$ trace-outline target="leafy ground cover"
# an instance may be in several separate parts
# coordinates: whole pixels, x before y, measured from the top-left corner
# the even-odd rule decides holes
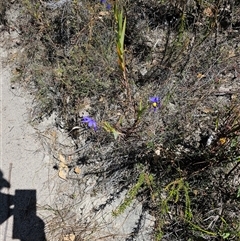
[[[239,175],[240,151],[240,80],[239,34],[240,28],[240,6],[238,1],[151,1],[140,0],[134,1],[45,1],[23,0],[17,2],[21,8],[18,27],[22,37],[21,44],[25,48],[19,56],[15,77],[33,93],[36,99],[35,114],[35,122],[56,112],[56,126],[69,132],[76,144],[76,148],[81,145],[80,139],[91,143],[86,150],[85,164],[96,163],[88,172],[98,176],[98,185],[102,185],[106,182],[116,188],[112,195],[117,195],[124,190],[128,190],[125,200],[112,214],[119,215],[135,200],[141,200],[145,209],[152,212],[156,219],[155,229],[153,234],[154,240],[240,240],[240,179]],[[0,16],[7,28],[8,23],[5,17],[5,5]],[[140,228],[127,240],[133,240]],[[76,126],[85,130],[82,134]]]

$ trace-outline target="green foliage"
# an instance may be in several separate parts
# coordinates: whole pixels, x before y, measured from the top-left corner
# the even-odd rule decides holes
[[[202,228],[198,225],[195,224],[188,220],[185,221],[190,224],[192,228],[198,231],[203,234],[206,234],[212,237],[217,237],[217,233],[206,230]]]
[[[141,172],[138,177],[138,179],[136,183],[133,186],[127,193],[125,198],[123,202],[113,213],[114,216],[117,216],[123,213],[126,209],[126,208],[130,206],[135,199],[139,192],[141,188],[148,188],[146,189],[150,190],[151,196],[151,200],[155,202],[155,199],[158,194],[157,195],[155,188],[156,190],[154,178],[152,174]]]
[[[131,204],[136,197],[140,189],[141,188],[145,181],[145,173],[140,173],[139,177],[136,183],[128,192],[123,202],[117,209],[113,211],[113,215],[116,216],[117,216],[123,213]]]
[[[125,16],[123,20],[123,8],[119,6],[118,1],[116,1],[114,5],[114,13],[117,24],[117,47],[118,59],[119,65],[124,74],[125,72],[125,63],[124,50],[125,52],[124,46],[124,42],[126,27],[126,18]]]
[[[186,17],[185,13],[182,13],[180,20],[180,23],[178,33],[179,31],[178,38],[178,42],[183,43],[184,41],[184,31],[186,31],[186,25],[185,27],[186,23]]]
[[[238,188],[237,194],[237,198],[240,198],[240,185]]]
[[[147,108],[147,107],[142,105],[142,100],[139,101],[139,106],[137,110],[137,116],[136,121],[139,121],[141,117],[142,117],[145,112]]]
[[[105,130],[106,131],[113,134],[115,141],[117,139],[120,134],[121,136],[121,133],[111,126],[108,122],[104,122],[103,127]]]
[[[191,202],[189,194],[189,184],[182,178],[175,180],[168,184],[165,188],[165,189],[167,192],[167,196],[163,201],[163,206],[166,212],[168,211],[168,203],[171,201],[175,202],[173,203],[178,203],[181,198],[181,192],[185,193],[184,194],[185,200],[185,219],[190,220],[192,219],[193,215],[191,209]]]
[[[195,230],[204,235],[204,234],[209,236],[212,237],[220,237],[225,240],[229,240],[230,237],[230,240],[234,238],[240,238],[239,227],[239,226],[234,229],[233,228],[231,225],[229,225],[223,217],[220,217],[221,223],[219,228],[218,231],[214,232],[212,232],[203,228],[198,225],[191,222],[192,221],[186,220],[186,222],[191,226],[193,230]]]
[[[131,91],[131,87],[128,80],[126,71],[125,56],[125,48],[124,43],[126,28],[126,21],[127,23],[126,17],[123,17],[123,7],[121,1],[115,1],[114,6],[114,14],[117,25],[117,31],[116,29],[117,35],[117,46],[118,64],[122,72],[122,87],[126,90],[127,94],[127,97],[130,103],[132,102]]]

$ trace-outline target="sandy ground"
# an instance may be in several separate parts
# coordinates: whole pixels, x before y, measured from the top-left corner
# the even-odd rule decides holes
[[[40,214],[37,210],[37,207],[52,203],[53,189],[50,185],[49,179],[53,173],[51,175],[50,159],[46,151],[39,140],[36,130],[29,124],[29,114],[31,110],[32,102],[32,97],[16,85],[11,84],[11,66],[5,64],[6,58],[15,51],[13,48],[7,50],[6,47],[14,33],[8,35],[5,31],[3,38],[7,41],[2,41],[0,48],[1,61],[0,65],[1,121],[1,149],[0,172],[0,185],[1,193],[0,200],[4,203],[5,209],[1,210],[0,225],[0,240],[8,241],[11,240],[23,240],[26,231],[29,233],[29,227],[38,223],[42,225]],[[30,215],[22,214],[26,209],[30,210]],[[29,221],[30,218],[36,221]],[[32,240],[30,238],[25,240]]]

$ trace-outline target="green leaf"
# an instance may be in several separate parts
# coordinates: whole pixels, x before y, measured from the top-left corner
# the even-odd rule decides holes
[[[121,133],[115,130],[112,132],[115,140],[116,140]]]
[[[104,122],[103,128],[108,132],[113,134],[115,141],[117,139],[120,134],[121,136],[121,133],[111,126],[108,122]]]
[[[115,130],[108,122],[104,122],[103,128],[108,132],[113,132]]]
[[[239,198],[240,196],[240,186],[239,186],[237,194],[237,198]]]
[[[240,156],[238,156],[238,158],[237,156],[235,160],[238,162],[240,162]]]
[[[142,104],[142,100],[140,100],[138,112],[137,110],[137,119],[141,119],[139,118],[143,115],[144,111],[148,108],[145,106],[143,108]]]
[[[121,32],[121,39],[120,37],[121,48],[122,54],[124,51],[124,40],[125,36],[126,24],[126,16],[124,19],[123,26]]]
[[[223,233],[222,236],[223,239],[226,239],[230,237],[230,233]]]

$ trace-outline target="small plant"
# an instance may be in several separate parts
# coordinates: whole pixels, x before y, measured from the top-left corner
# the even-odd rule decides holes
[[[140,188],[145,187],[149,189],[150,189],[152,197],[151,195],[151,197],[153,201],[155,200],[155,196],[153,188],[154,183],[153,180],[153,176],[150,174],[143,172],[142,171],[139,175],[137,182],[134,185],[128,192],[122,204],[120,204],[118,208],[114,211],[113,210],[113,215],[116,216],[117,216],[121,214],[125,211],[127,207],[129,207],[134,200],[135,200],[137,195],[138,195]]]
[[[182,178],[175,180],[168,184],[165,188],[165,189],[167,192],[168,193],[167,196],[163,201],[163,205],[165,208],[166,213],[168,210],[168,203],[171,201],[175,202],[173,203],[178,203],[180,199],[181,193],[182,192],[184,193],[185,201],[185,207],[184,214],[185,212],[184,218],[187,220],[191,220],[193,216],[191,209],[191,202],[189,194],[189,184]]]
[[[30,0],[24,0],[22,1],[24,5],[24,6],[29,14],[33,17],[38,24],[42,24],[43,18],[43,12],[41,10],[41,2],[32,3]]]
[[[114,211],[113,210],[113,215],[116,216],[117,216],[123,213],[126,209],[126,208],[130,206],[133,201],[136,197],[140,189],[144,183],[145,177],[144,173],[141,173],[136,183],[128,192],[122,204]]]

